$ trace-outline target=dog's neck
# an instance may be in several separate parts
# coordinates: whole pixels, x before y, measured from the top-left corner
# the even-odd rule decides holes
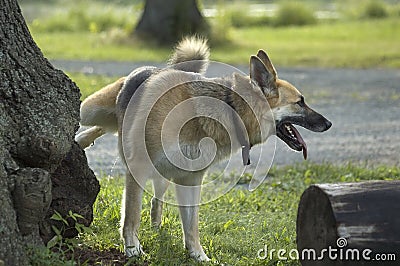
[[[242,155],[243,165],[249,165],[250,163],[250,150],[253,145],[250,140],[250,137],[248,133],[247,127],[245,123],[244,124],[246,128],[244,130],[243,128],[240,124],[240,123],[239,119],[243,116],[239,113],[237,108],[236,107],[232,97],[233,93],[235,93],[231,87],[230,89],[226,90],[225,94],[225,98],[224,100],[231,108],[232,112],[231,117],[232,117],[233,125],[235,129],[235,133],[242,148]],[[239,116],[239,118],[235,115],[236,112]]]

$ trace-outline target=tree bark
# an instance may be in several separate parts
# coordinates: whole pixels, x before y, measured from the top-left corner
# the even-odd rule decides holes
[[[302,265],[355,265],[374,265],[374,254],[396,254],[398,260],[400,245],[400,181],[372,181],[368,182],[313,185],[306,190],[301,197],[299,205],[297,221],[297,242],[299,254],[305,249],[312,249],[316,251],[317,257],[321,254],[321,250],[331,248],[338,250],[331,254],[337,254],[337,259],[329,258],[328,252],[323,256],[324,260],[315,260],[306,258],[302,261]],[[395,265],[393,260],[379,261],[379,265]],[[372,252],[364,258],[362,252],[369,248]],[[359,260],[352,259],[357,257],[358,252]],[[342,249],[342,255],[339,254]]]
[[[0,260],[6,265],[28,265],[27,249],[43,244],[42,235],[46,241],[53,233],[41,229],[49,228],[52,222],[49,218],[54,209],[65,215],[69,210],[79,213],[84,210],[86,225],[92,221],[91,207],[99,189],[99,185],[93,173],[88,167],[85,155],[74,143],[74,136],[78,127],[79,117],[80,93],[78,88],[63,72],[56,69],[45,59],[33,40],[27,27],[16,0],[0,0],[0,204],[1,208],[0,223]],[[71,181],[65,182],[63,190],[68,192],[60,196],[57,180],[72,180],[77,184],[71,185]],[[64,205],[60,209],[53,199],[58,199],[63,196]],[[71,199],[76,199],[84,203],[76,202],[70,204]],[[75,197],[87,193],[86,197]]]
[[[174,43],[185,35],[197,33],[203,35],[207,34],[208,30],[208,26],[199,9],[195,0],[147,0],[140,20],[135,30],[135,34],[140,36],[142,38],[154,40],[161,44],[169,44]]]

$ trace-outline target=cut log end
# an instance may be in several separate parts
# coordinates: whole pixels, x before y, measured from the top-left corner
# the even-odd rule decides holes
[[[336,223],[333,210],[328,196],[317,186],[313,186],[306,190],[306,191],[301,198],[297,219],[297,241],[299,250],[303,250],[305,248],[317,247],[320,249],[329,245],[335,242],[337,238],[336,229]]]
[[[338,259],[332,259],[326,254],[322,259],[313,259],[308,256],[300,258],[302,265],[354,265],[355,261],[352,257],[346,255],[346,250],[355,249],[360,254],[359,265],[372,265],[375,254],[395,254],[397,260],[400,261],[400,218],[400,181],[374,181],[370,182],[312,185],[303,194],[300,200],[297,219],[297,243],[299,254],[304,250],[314,250],[317,257],[321,255],[324,249],[337,249]],[[361,253],[367,249],[372,251],[368,257],[372,261],[364,260]],[[394,261],[380,261],[380,265],[393,265]],[[340,252],[343,253],[340,259]]]

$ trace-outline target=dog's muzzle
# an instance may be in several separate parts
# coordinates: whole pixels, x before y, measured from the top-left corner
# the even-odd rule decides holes
[[[332,126],[331,122],[321,115],[310,109],[312,113],[308,116],[302,117],[285,118],[282,121],[276,122],[276,135],[287,144],[290,148],[294,150],[303,152],[303,156],[306,161],[307,158],[307,146],[304,140],[298,131],[293,125],[294,124],[301,126],[305,128],[314,132],[323,132],[327,130]]]

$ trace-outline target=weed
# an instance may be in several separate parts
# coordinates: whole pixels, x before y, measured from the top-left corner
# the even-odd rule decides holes
[[[381,19],[386,18],[390,16],[396,17],[399,13],[399,5],[394,2],[391,3],[387,1],[377,0],[337,0],[337,10],[344,16],[342,17],[349,20],[368,19]]]
[[[36,247],[29,247],[27,251],[27,255],[29,256],[29,261],[30,265],[35,266],[55,266],[53,265],[62,266],[71,266],[76,265],[74,261],[69,259],[66,259],[62,254],[51,251],[51,250],[44,246],[38,247],[34,246]]]
[[[369,0],[365,5],[363,9],[363,12],[362,17],[365,18],[369,19],[374,18],[384,18],[388,16],[388,12],[386,6],[387,5],[383,2],[378,0]]]
[[[234,4],[224,7],[226,14],[229,19],[232,26],[238,28],[246,27],[261,26],[266,26],[271,24],[271,17],[267,15],[267,13],[252,14],[248,4],[240,3],[234,3]]]
[[[47,17],[34,19],[30,26],[37,32],[89,32],[94,33],[105,32],[117,28],[127,32],[131,32],[138,16],[131,10],[129,8],[125,10],[121,10],[114,6],[109,6],[105,8],[102,6],[100,7],[93,4],[89,5],[84,3],[81,3],[74,6],[68,6],[63,10],[55,10],[54,15]]]
[[[274,26],[300,26],[314,24],[318,21],[317,20],[312,10],[307,7],[304,3],[298,2],[283,2],[279,7],[276,15],[273,22]]]
[[[231,41],[231,33],[232,27],[229,15],[226,10],[226,9],[222,7],[222,2],[218,2],[217,14],[213,19],[209,20],[209,24],[211,25],[211,29],[209,38],[211,42],[209,42],[213,45],[220,45]]]
[[[60,221],[62,225],[61,228],[55,227],[57,226],[52,225],[52,229],[55,233],[55,235],[47,244],[47,248],[50,250],[56,250],[65,257],[67,253],[74,254],[74,249],[78,243],[76,238],[67,239],[63,238],[64,232],[73,228],[80,234],[85,233],[92,233],[92,230],[84,225],[78,222],[78,219],[84,219],[84,217],[78,214],[71,211],[64,217],[56,211],[50,218],[56,221]],[[74,224],[72,227],[68,221],[68,219],[72,219]]]
[[[50,218],[50,219],[61,222],[61,228],[52,225],[52,229],[56,235],[47,243],[46,247],[32,247],[28,250],[28,254],[30,258],[30,264],[35,266],[36,265],[40,266],[45,265],[63,265],[67,266],[71,265],[77,265],[74,261],[74,255],[75,249],[80,242],[77,238],[67,239],[63,238],[63,233],[67,230],[74,228],[80,234],[92,234],[92,230],[84,225],[78,222],[78,219],[83,219],[84,217],[78,214],[70,211],[64,218],[60,213],[56,211],[55,212]],[[72,227],[68,221],[70,218],[75,222]]]

